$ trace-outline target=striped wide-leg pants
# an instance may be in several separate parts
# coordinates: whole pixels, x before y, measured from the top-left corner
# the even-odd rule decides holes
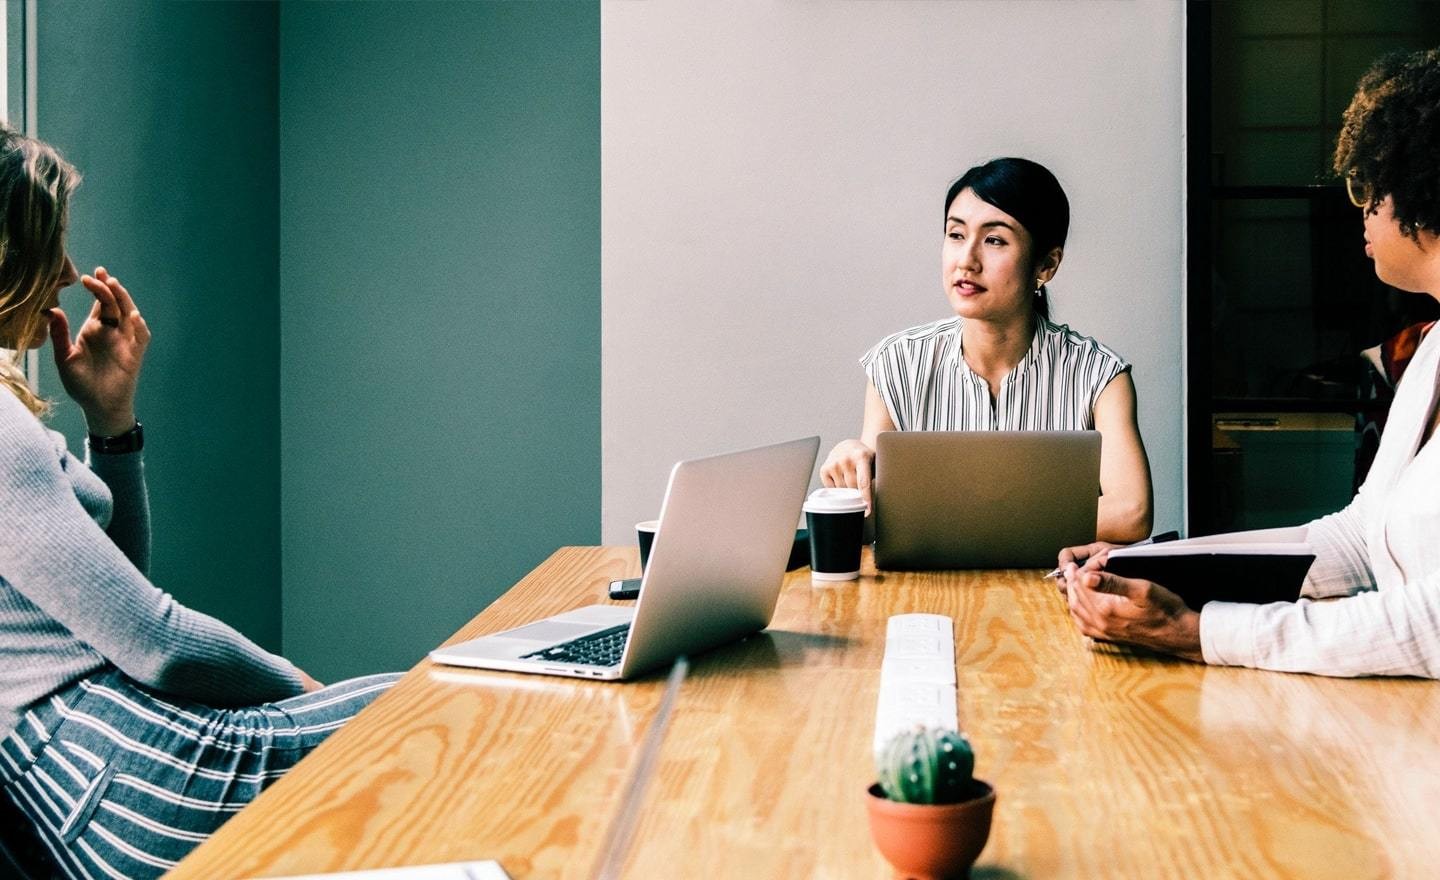
[[[168,698],[141,687],[112,669],[87,679],[27,711],[14,732],[0,742],[0,778],[4,795],[27,819],[62,876],[82,880],[159,877],[397,679],[398,674],[368,676],[339,683],[317,692],[254,707],[224,710]]]

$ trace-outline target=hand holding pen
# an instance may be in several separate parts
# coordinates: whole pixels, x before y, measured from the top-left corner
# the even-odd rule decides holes
[[[1155,535],[1130,545],[1120,545],[1103,542],[1096,542],[1062,549],[1059,555],[1059,566],[1044,576],[1048,579],[1057,579],[1060,583],[1060,588],[1063,592],[1064,568],[1069,563],[1098,569],[1102,567],[1110,550],[1120,546],[1140,546],[1153,543],[1161,543],[1178,539],[1180,533],[1172,530]]]

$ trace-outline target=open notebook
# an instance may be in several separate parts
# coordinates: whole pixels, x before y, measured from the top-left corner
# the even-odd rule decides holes
[[[1120,576],[1150,580],[1178,594],[1191,609],[1198,609],[1208,601],[1263,603],[1298,600],[1307,573],[1315,558],[1305,526],[1229,533],[1121,548],[1110,551],[1105,569]]]

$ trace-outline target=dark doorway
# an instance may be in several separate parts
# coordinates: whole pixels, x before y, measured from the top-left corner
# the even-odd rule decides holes
[[[1194,535],[1305,522],[1347,504],[1369,460],[1361,440],[1390,397],[1363,353],[1415,322],[1436,317],[1433,298],[1393,290],[1379,282],[1363,249],[1362,217],[1329,167],[1341,116],[1364,69],[1386,52],[1440,46],[1440,4],[1423,0],[1288,0],[1281,2],[1190,2],[1187,7],[1188,264],[1187,276],[1189,532]]]

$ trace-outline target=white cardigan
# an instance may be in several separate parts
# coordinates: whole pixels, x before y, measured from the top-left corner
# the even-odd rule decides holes
[[[1435,404],[1440,358],[1439,327],[1424,339],[1400,382],[1376,458],[1359,493],[1345,509],[1309,524],[1309,539],[1318,554],[1299,602],[1260,605],[1212,602],[1203,607],[1200,619],[1201,646],[1206,663],[1338,676],[1409,675],[1440,679],[1440,433],[1415,454]],[[1345,597],[1319,603],[1310,599]]]

